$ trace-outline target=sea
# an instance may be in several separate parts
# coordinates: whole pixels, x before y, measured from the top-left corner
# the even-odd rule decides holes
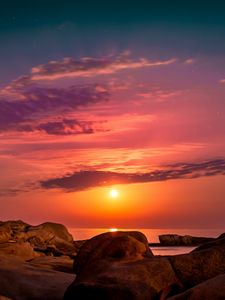
[[[159,241],[158,236],[162,234],[171,234],[186,235],[206,237],[217,237],[225,231],[225,229],[149,229],[143,228],[139,229],[115,228],[69,228],[69,232],[74,236],[74,240],[85,240],[90,238],[96,235],[106,232],[121,230],[122,231],[139,231],[143,233],[147,238],[150,243],[158,243]],[[184,246],[178,247],[163,247],[155,246],[150,248],[155,255],[176,255],[181,254],[188,253],[194,249],[194,247],[188,247],[190,246],[182,247]]]

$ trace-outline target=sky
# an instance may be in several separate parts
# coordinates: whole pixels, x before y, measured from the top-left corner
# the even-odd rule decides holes
[[[79,3],[68,1],[13,1],[1,5],[0,24],[0,219],[20,219],[35,224],[49,220],[73,227],[174,228],[225,228],[225,66],[225,26],[224,13],[225,5],[223,1],[156,1],[141,1],[83,1]],[[111,190],[117,190],[118,196],[112,197]]]

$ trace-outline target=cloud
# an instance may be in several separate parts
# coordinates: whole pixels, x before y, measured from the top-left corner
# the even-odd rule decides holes
[[[163,181],[173,179],[187,179],[196,178],[204,176],[225,175],[225,159],[217,159],[195,163],[180,163],[168,165],[162,168],[153,170],[154,171],[143,173],[125,173],[105,171],[81,171],[70,174],[60,178],[55,178],[46,180],[40,182],[41,187],[47,189],[57,188],[62,189],[69,192],[85,190],[90,188],[108,186],[115,184],[121,184],[142,183],[159,181]]]
[[[101,131],[108,131],[102,127],[101,124],[105,122],[91,121],[81,121],[74,119],[61,119],[63,120],[55,121],[51,121],[37,125],[31,126],[33,125],[22,125],[18,127],[17,131],[30,132],[39,131],[45,133],[49,135],[64,135],[85,134],[90,134]]]
[[[225,84],[225,79],[221,79],[219,82],[222,84]]]
[[[136,69],[146,67],[152,67],[169,65],[174,63],[178,60],[174,59],[153,61],[143,58],[137,60],[133,60],[128,58],[128,53],[123,53],[115,57],[112,56],[104,58],[100,58],[84,57],[79,60],[76,60],[72,58],[65,58],[60,61],[51,61],[45,64],[40,65],[32,68],[31,76],[32,80],[54,80],[65,77],[90,77],[98,75],[111,74],[115,73],[122,70],[129,69]]]
[[[51,134],[93,133],[93,129],[92,126],[95,122],[77,120],[76,116],[76,112],[80,107],[84,107],[91,104],[107,101],[109,97],[109,94],[105,86],[96,84],[79,85],[75,85],[65,88],[47,87],[43,87],[32,84],[28,78],[24,77],[16,81],[1,91],[0,98],[0,132],[17,131],[31,132],[32,131],[39,131]],[[70,116],[72,113],[73,117]]]

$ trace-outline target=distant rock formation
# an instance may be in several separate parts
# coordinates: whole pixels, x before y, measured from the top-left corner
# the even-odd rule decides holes
[[[159,235],[159,240],[161,245],[164,246],[194,246],[209,242],[214,240],[214,238],[202,237],[196,237],[188,235],[180,236],[182,235],[172,234],[165,234],[163,235]]]

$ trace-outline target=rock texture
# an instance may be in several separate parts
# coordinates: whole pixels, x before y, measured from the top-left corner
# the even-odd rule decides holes
[[[30,243],[26,242],[11,243],[7,242],[8,243],[0,244],[0,253],[1,255],[10,256],[16,256],[24,260],[29,260],[39,255],[36,253]]]
[[[147,240],[145,236],[138,232],[116,232],[114,233],[105,233],[95,237],[86,242],[81,248],[75,260],[74,267],[77,277],[67,290],[64,297],[65,300],[75,299],[80,300],[90,299],[109,300],[117,299],[118,300],[134,299],[142,300],[153,299],[161,294],[163,289],[170,285],[178,283],[175,274],[167,258],[155,258],[149,249]]]
[[[225,273],[225,238],[221,238],[202,246],[201,246],[188,254],[173,256],[169,258],[175,272],[178,277],[185,287],[192,287],[204,281],[214,277],[221,274]]]
[[[179,295],[168,298],[168,300],[224,300],[225,298],[225,274],[223,274],[211,279],[204,282],[190,289],[189,289],[183,293],[179,294]]]
[[[159,235],[159,240],[161,245],[164,246],[194,246],[209,242],[214,240],[214,238],[200,237],[195,237],[188,235],[183,236],[175,234],[167,234],[163,235]]]
[[[48,255],[58,256],[63,255],[69,255],[73,257],[76,255],[78,247],[76,247],[76,242],[74,242],[72,236],[64,225],[55,223],[47,222],[36,226],[32,226],[27,224],[20,220],[16,221],[8,221],[0,223],[0,245],[11,242],[15,242],[19,244],[28,242],[34,251],[42,253]],[[10,247],[16,247],[15,245]]]
[[[94,237],[87,241],[82,245],[78,254],[75,258],[74,263],[74,269],[75,273],[79,273],[79,271],[86,267],[85,266],[94,261],[103,259],[120,260],[135,260],[140,259],[145,257],[149,257],[154,256],[149,248],[147,239],[142,233],[138,232],[107,232]]]
[[[41,299],[61,300],[66,289],[74,279],[74,275],[63,272],[57,271],[48,267],[43,267],[42,263],[36,264],[31,264],[23,261],[19,259],[15,256],[8,257],[4,256],[0,256],[0,288],[1,294],[14,300],[43,300]],[[72,267],[72,261],[71,264]]]

